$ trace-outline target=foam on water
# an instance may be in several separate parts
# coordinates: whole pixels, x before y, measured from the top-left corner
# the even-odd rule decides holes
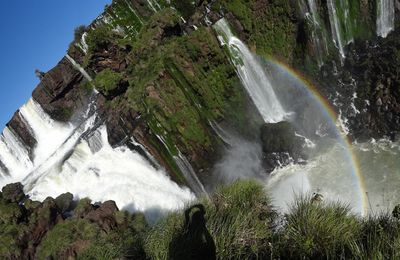
[[[153,220],[166,211],[180,208],[195,197],[189,189],[180,187],[169,178],[163,170],[157,170],[148,163],[142,156],[126,147],[121,147],[114,149],[108,144],[106,126],[101,126],[91,138],[98,138],[95,142],[97,147],[101,141],[101,149],[94,153],[90,146],[91,141],[81,140],[76,144],[71,155],[67,159],[58,157],[60,164],[54,163],[35,174],[35,178],[26,178],[23,183],[29,187],[28,193],[35,199],[42,200],[49,196],[56,196],[65,192],[70,192],[79,198],[88,197],[95,201],[115,200],[119,208],[134,212],[138,211],[144,212],[149,219]]]
[[[34,152],[34,160],[33,158],[34,165],[39,165],[42,163],[61,146],[61,144],[74,132],[74,127],[70,124],[66,124],[57,122],[51,119],[43,110],[37,102],[31,99],[19,110],[21,115],[28,125],[32,131],[32,133],[37,142]]]

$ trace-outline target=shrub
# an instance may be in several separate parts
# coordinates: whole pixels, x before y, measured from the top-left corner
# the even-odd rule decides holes
[[[354,259],[399,259],[400,255],[400,225],[399,221],[388,214],[380,214],[382,215],[370,216],[362,220],[362,224],[360,236],[354,244],[351,251]]]
[[[188,0],[173,0],[172,3],[183,17],[186,19],[187,19],[195,13],[195,7],[194,2],[196,1]]]
[[[115,72],[108,68],[107,68],[96,75],[94,82],[93,82],[97,90],[101,92],[106,95],[110,95],[113,91],[117,89],[122,78],[121,74]]]
[[[86,38],[86,42],[88,46],[89,52],[90,53],[92,53],[98,50],[102,50],[107,49],[110,44],[119,37],[116,32],[115,32],[108,27],[104,25],[102,25],[93,30],[89,31]]]

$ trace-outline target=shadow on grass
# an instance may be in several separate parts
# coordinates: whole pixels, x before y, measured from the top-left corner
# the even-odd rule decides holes
[[[169,246],[169,253],[170,259],[177,260],[190,259],[194,260],[197,259],[201,260],[208,259],[216,259],[216,247],[213,239],[206,226],[205,211],[203,204],[198,204],[188,208],[185,212],[185,223],[183,231],[174,237]]]

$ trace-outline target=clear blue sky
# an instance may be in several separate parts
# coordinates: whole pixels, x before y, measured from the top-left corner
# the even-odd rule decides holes
[[[103,11],[105,5],[111,3],[111,0],[4,0],[1,4],[2,13],[0,17],[0,107],[0,132],[16,110],[29,99],[33,90],[39,82],[34,73],[35,68],[46,71],[54,67],[64,55],[73,37],[74,28],[82,24],[87,25]]]

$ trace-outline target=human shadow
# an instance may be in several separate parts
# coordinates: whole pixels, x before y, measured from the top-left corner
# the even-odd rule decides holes
[[[182,231],[180,232],[174,237],[169,246],[169,259],[178,260],[205,260],[209,259],[213,260],[216,259],[216,249],[214,241],[208,230],[207,231],[205,216],[205,208],[201,203],[188,208],[185,212],[185,224]]]

